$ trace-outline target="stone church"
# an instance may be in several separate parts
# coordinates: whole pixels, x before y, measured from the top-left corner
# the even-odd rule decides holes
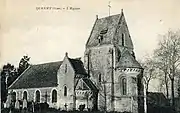
[[[99,18],[97,17],[89,37],[85,46],[86,46],[84,54],[84,62],[79,58],[73,59],[69,57],[67,53],[62,61],[57,62],[53,62],[42,64],[32,65],[21,74],[12,84],[9,88],[9,93],[11,92],[13,98],[10,98],[14,101],[25,99],[28,101],[32,101],[41,103],[46,102],[50,105],[50,107],[63,109],[68,110],[78,109],[80,105],[85,105],[86,109],[96,110],[119,111],[123,112],[124,111],[133,111],[133,113],[137,113],[139,109],[139,96],[142,92],[139,84],[141,84],[142,74],[143,69],[137,61],[135,57],[134,48],[128,28],[123,11],[122,9],[121,14],[107,16],[109,17]]]

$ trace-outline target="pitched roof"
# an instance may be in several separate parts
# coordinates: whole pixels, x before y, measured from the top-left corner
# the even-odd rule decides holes
[[[54,62],[42,64],[32,65],[20,75],[17,79],[9,88],[12,89],[30,88],[49,87],[52,87],[57,86],[57,72],[59,68],[62,63],[62,61],[57,61],[59,62]]]
[[[135,68],[143,68],[141,66],[137,61],[130,53],[128,50],[124,50],[122,53],[118,63],[117,62],[117,67],[121,67],[128,68],[128,67]]]
[[[90,89],[94,91],[98,91],[98,89],[97,88],[89,78],[82,78],[82,79]]]
[[[87,78],[83,77],[85,78],[80,78],[78,81],[77,85],[75,86],[76,88],[76,90],[85,90],[98,91],[97,87],[96,87],[90,79],[86,77]]]
[[[87,75],[87,74],[82,61],[81,60],[77,58],[78,59],[73,59],[69,58],[69,60],[71,63],[74,69],[76,74]]]
[[[91,47],[89,46],[94,46],[98,45],[99,42],[98,41],[99,34],[103,34],[101,33],[106,34],[103,37],[103,42],[101,43],[107,44],[111,43],[112,40],[115,34],[117,26],[118,26],[119,21],[122,14],[116,14],[118,15],[114,15],[103,18],[97,19],[92,30],[89,38],[86,44],[86,46]]]

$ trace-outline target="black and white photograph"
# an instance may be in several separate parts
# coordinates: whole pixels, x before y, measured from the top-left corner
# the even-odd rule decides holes
[[[0,0],[0,54],[1,102],[1,113],[180,113],[180,6],[180,0]]]

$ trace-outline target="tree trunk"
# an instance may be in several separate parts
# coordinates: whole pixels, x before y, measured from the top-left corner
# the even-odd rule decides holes
[[[146,86],[146,95],[148,93],[149,83],[147,83]]]
[[[104,106],[104,110],[106,113],[107,107],[106,100],[107,102],[106,97],[106,84],[104,82],[104,97],[105,101]]]
[[[75,90],[76,86],[75,87],[76,83],[75,81],[77,80],[74,78],[74,82],[73,95],[73,110],[76,110],[76,94]]]
[[[114,56],[114,52],[113,49],[111,55],[112,53],[112,70],[110,71],[112,71],[111,75],[112,73],[111,78],[112,83],[111,86],[111,110],[114,111],[114,63],[115,61]]]
[[[174,89],[174,79],[175,78],[171,79],[171,87],[172,99],[172,106],[174,107],[175,106],[175,102]]]
[[[168,84],[167,73],[165,73],[165,82],[166,92],[166,96],[168,99],[169,95],[169,88]]]

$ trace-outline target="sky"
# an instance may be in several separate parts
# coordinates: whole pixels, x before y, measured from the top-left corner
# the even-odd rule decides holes
[[[109,0],[42,0],[0,0],[0,67],[6,63],[10,63],[17,66],[19,62],[23,55],[27,55],[31,57],[30,62],[31,64],[35,64],[56,61],[63,60],[66,51],[70,57],[83,57],[84,53],[85,47],[86,42],[89,36],[97,14],[99,18],[101,18],[109,15],[109,10],[108,6]],[[159,39],[159,34],[165,34],[169,29],[176,30],[180,27],[180,6],[179,8],[180,0],[111,0],[111,4],[110,15],[112,15],[121,13],[121,9],[123,9],[130,33],[134,45],[134,49],[137,59],[143,59],[147,54],[152,55],[153,51],[157,46]],[[39,10],[38,7],[45,7],[68,8],[68,9],[48,10]],[[76,10],[69,9],[70,7],[76,8]]]
[[[56,61],[63,60],[66,51],[70,57],[83,57],[85,48],[86,41],[87,41],[96,18],[96,14],[100,18],[104,17],[109,15],[109,10],[108,6],[109,0],[42,0],[0,0],[0,67],[7,63],[10,63],[18,67],[18,64],[23,55],[27,55],[31,57],[30,62],[31,64],[35,64]],[[160,41],[159,35],[164,34],[170,29],[176,30],[176,29],[180,28],[180,6],[179,8],[180,0],[111,0],[111,4],[110,15],[118,14],[121,13],[121,9],[123,9],[130,33],[134,45],[134,49],[137,59],[143,59],[147,54],[152,55],[153,51],[157,46],[159,39]],[[47,10],[39,10],[40,7],[46,7],[67,8],[69,9]],[[157,80],[150,87],[152,89],[156,86]],[[76,8],[76,10],[71,10],[70,7]]]

